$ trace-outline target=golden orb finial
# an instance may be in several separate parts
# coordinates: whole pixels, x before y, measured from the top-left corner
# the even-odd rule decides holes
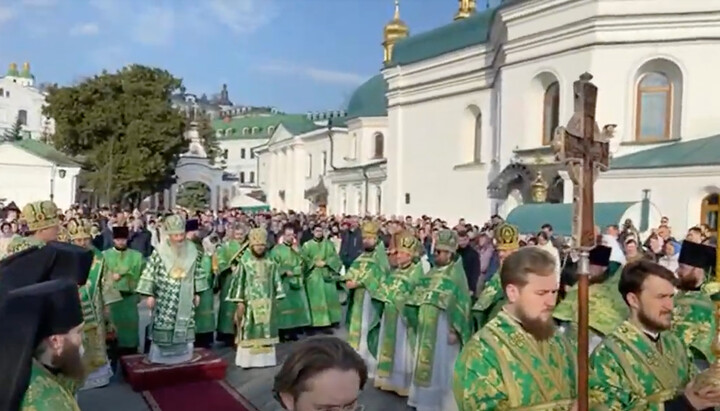
[[[536,178],[531,185],[531,195],[533,202],[538,203],[543,203],[547,200],[548,188],[548,183],[544,179],[541,172],[538,170]]]
[[[384,39],[383,43],[384,53],[384,63],[388,63],[392,58],[392,52],[395,44],[399,39],[406,38],[409,34],[409,28],[400,18],[400,11],[399,0],[395,0],[394,18],[384,27]]]
[[[453,20],[458,20],[466,18],[470,16],[475,13],[476,9],[476,0],[459,0],[459,8]]]

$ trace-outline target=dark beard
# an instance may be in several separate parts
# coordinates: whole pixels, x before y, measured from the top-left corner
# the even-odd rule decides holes
[[[261,258],[265,256],[266,252],[266,250],[264,250],[261,252],[256,251],[255,249],[251,249],[252,254],[256,257],[259,258]]]
[[[322,241],[323,239],[323,237],[313,237],[314,240],[318,242]]]
[[[537,318],[529,318],[521,308],[516,313],[521,325],[523,329],[534,337],[537,341],[545,341],[551,338],[556,333],[556,325],[554,320],[551,316],[548,320],[544,320]]]
[[[81,357],[79,347],[69,344],[60,356],[55,357],[53,362],[57,370],[63,375],[69,378],[79,381],[84,380],[87,374]]]
[[[125,246],[119,246],[115,245],[114,248],[118,251],[125,251],[127,248],[126,244]]]
[[[603,272],[603,273],[591,276],[589,276],[589,283],[590,285],[603,283],[609,276],[607,271]]]
[[[638,320],[646,330],[650,332],[657,333],[668,330],[670,326],[665,325],[654,320],[647,315],[644,310],[640,309],[638,312]]]
[[[679,277],[678,282],[678,289],[685,291],[694,291],[699,289],[700,287],[698,283],[697,279],[692,276],[682,276],[684,277]]]
[[[376,248],[376,246],[374,245],[370,246],[365,246],[363,247],[365,252],[374,252]]]

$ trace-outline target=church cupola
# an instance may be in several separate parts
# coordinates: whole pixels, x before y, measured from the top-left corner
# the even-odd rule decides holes
[[[395,9],[393,18],[384,28],[384,39],[383,43],[384,53],[384,63],[386,64],[391,61],[394,46],[398,40],[405,38],[409,35],[409,28],[400,18],[399,0],[395,0]]]
[[[31,73],[30,68],[30,63],[26,61],[23,65],[22,70],[19,74],[19,77],[30,79],[34,77]]]
[[[6,74],[8,76],[14,77],[18,77],[19,75],[18,68],[17,64],[13,62],[14,63],[10,63],[8,70]]]
[[[459,0],[459,8],[453,20],[458,20],[467,18],[474,14],[476,10],[476,0]]]

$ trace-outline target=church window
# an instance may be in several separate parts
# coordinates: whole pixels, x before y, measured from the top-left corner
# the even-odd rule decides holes
[[[223,130],[219,129],[217,129],[216,132],[216,137],[219,138],[223,136]]]
[[[4,89],[2,88],[0,88],[0,97],[4,97]]]
[[[269,126],[268,129],[268,134],[272,134],[274,132],[275,128],[274,126]]]
[[[255,134],[259,133],[259,127],[253,127],[252,129],[252,133],[250,134]]]
[[[380,185],[376,186],[376,214],[379,215],[381,214],[382,204],[382,189]]]
[[[349,148],[348,158],[353,159],[355,159],[357,154],[358,139],[356,133],[352,133]]]
[[[643,75],[638,83],[637,96],[636,129],[636,139],[639,141],[647,141],[670,139],[672,110],[673,101],[672,96],[673,90],[672,83],[668,77],[664,74],[659,72],[652,72]]]
[[[559,124],[560,92],[560,87],[558,82],[552,82],[546,89],[544,94],[543,109],[543,145],[549,145],[552,141],[555,130]]]
[[[27,116],[28,114],[26,110],[19,110],[18,113],[18,122],[22,125],[27,125]]]
[[[381,133],[376,133],[374,137],[374,154],[373,158],[378,159],[384,158],[384,135]]]
[[[239,175],[239,179],[241,184],[244,183],[245,183],[245,172],[240,172]]]
[[[703,200],[701,207],[701,222],[707,225],[713,233],[716,233],[718,228],[718,219],[720,211],[720,197],[717,193],[706,196]]]
[[[233,134],[234,130],[231,128],[229,128],[225,131],[225,135],[229,137],[230,136]]]
[[[256,157],[255,154],[254,150],[252,148],[250,151],[250,159],[254,159]]]
[[[241,150],[240,155],[241,159],[245,159],[246,154],[246,150],[245,148],[241,148]]]
[[[249,127],[244,127],[242,131],[242,134],[245,135],[249,134],[249,129],[250,131]]]
[[[251,171],[249,173],[249,183],[254,183],[255,181],[255,172]]]
[[[480,162],[482,153],[482,113],[478,113],[475,118],[474,136],[473,143],[473,162]]]

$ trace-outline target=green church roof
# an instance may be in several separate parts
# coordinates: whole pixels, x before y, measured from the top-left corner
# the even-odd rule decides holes
[[[472,46],[485,43],[488,39],[493,19],[499,7],[495,7],[478,12],[467,18],[455,21],[444,26],[400,40],[395,44],[391,61],[389,66],[410,64],[439,56],[448,53]]]
[[[358,87],[353,93],[349,101],[346,112],[349,119],[361,117],[382,117],[387,116],[387,99],[386,95],[388,88],[387,83],[382,73],[374,76]]]
[[[81,167],[81,163],[73,158],[59,151],[52,146],[38,140],[28,139],[21,140],[9,143],[36,156],[44,159],[58,166],[65,167]]]
[[[224,119],[217,119],[212,121],[212,126],[214,130],[223,130],[223,135],[217,139],[221,140],[254,139],[263,139],[270,138],[272,134],[279,124],[284,124],[287,129],[295,127],[300,128],[309,127],[314,124],[306,115],[300,114],[276,114],[272,115],[252,115],[235,117],[226,122]]]
[[[506,219],[507,222],[516,226],[520,232],[525,234],[538,232],[543,224],[551,224],[553,228],[553,232],[559,235],[567,236],[572,235],[572,227],[573,203],[558,203],[556,204],[544,203],[539,204],[523,204],[513,209],[508,215]],[[623,216],[627,210],[638,202],[609,202],[607,203],[595,203],[594,207],[595,215],[595,224],[602,227],[614,224],[620,224]]]
[[[610,169],[640,169],[663,168],[720,165],[720,135],[710,137],[673,143],[662,146],[615,158],[610,161]]]

